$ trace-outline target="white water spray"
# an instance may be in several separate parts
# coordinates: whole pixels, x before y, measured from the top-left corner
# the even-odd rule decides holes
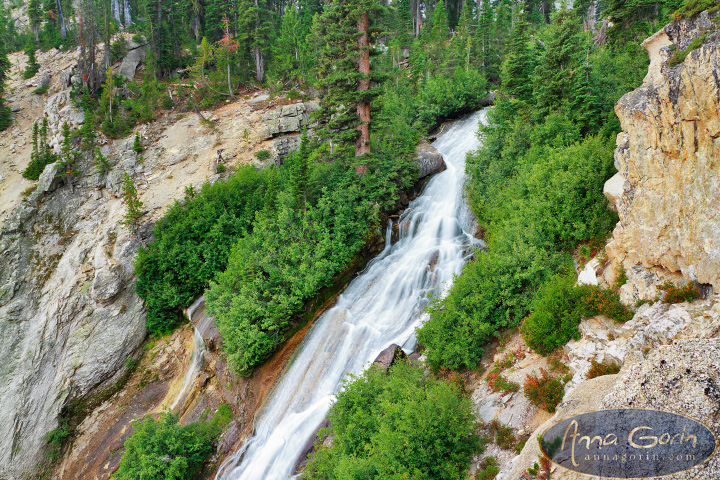
[[[339,297],[335,306],[320,316],[300,346],[292,364],[266,399],[256,419],[254,435],[222,465],[217,475],[216,480],[280,480],[289,478],[306,443],[324,419],[347,373],[359,373],[386,347],[395,342],[408,352],[415,348],[414,330],[424,319],[423,309],[428,301],[428,294],[444,294],[472,251],[471,247],[480,243],[472,237],[472,216],[463,199],[465,154],[479,146],[476,134],[478,122],[485,117],[482,110],[454,124],[433,144],[444,156],[448,168],[431,179],[422,195],[413,201],[399,219],[400,239],[394,246],[387,239],[385,248],[347,288]]]

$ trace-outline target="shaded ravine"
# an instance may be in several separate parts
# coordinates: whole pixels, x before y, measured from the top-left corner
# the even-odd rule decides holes
[[[323,314],[315,323],[301,345],[292,364],[267,398],[255,421],[254,435],[220,467],[216,480],[276,480],[289,478],[305,445],[323,420],[348,373],[359,373],[385,348],[395,342],[409,352],[415,348],[414,328],[422,322],[429,293],[443,294],[479,242],[472,237],[472,216],[463,199],[465,154],[479,146],[476,134],[478,122],[486,116],[482,110],[454,123],[433,145],[442,153],[448,168],[431,179],[421,196],[413,201],[399,219],[400,239],[393,245],[386,241],[386,247],[346,289],[339,297],[334,307]]]

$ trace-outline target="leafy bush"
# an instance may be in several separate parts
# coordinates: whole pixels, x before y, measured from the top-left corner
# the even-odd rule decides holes
[[[504,378],[501,374],[500,368],[495,368],[490,371],[487,377],[487,382],[491,389],[496,392],[501,391],[508,393],[515,392],[519,390],[519,385],[516,383],[508,380]]]
[[[578,328],[582,316],[589,317],[599,315],[605,315],[619,322],[624,322],[632,318],[633,313],[621,304],[617,293],[611,290],[589,285],[575,286],[576,277],[571,274],[558,274],[548,281],[539,293],[533,305],[533,313],[526,318],[521,327],[521,332],[526,343],[536,352],[546,355],[573,339],[577,340],[581,337]]]
[[[584,285],[578,288],[580,295],[581,314],[588,317],[598,315],[604,315],[618,322],[625,322],[633,318],[633,313],[620,303],[619,295],[615,291],[608,289],[603,289],[598,286]]]
[[[48,82],[35,89],[34,89],[32,93],[36,95],[41,95],[45,93],[49,90],[49,82]]]
[[[173,415],[168,411],[163,412],[157,421],[148,414],[142,421],[135,424],[135,433],[125,441],[125,451],[117,471],[112,478],[116,480],[135,480],[139,478],[150,480],[178,480],[194,478],[202,465],[214,450],[213,444],[219,433],[227,424],[229,407],[223,406],[211,422],[200,421],[185,426],[178,424],[178,417]]]
[[[683,18],[690,18],[706,10],[713,12],[719,8],[716,0],[685,0],[681,8],[672,14],[673,19],[677,21]]]
[[[691,302],[699,296],[699,292],[695,287],[693,283],[687,283],[681,286],[678,286],[669,281],[657,287],[661,290],[665,291],[664,303],[672,304],[686,302]]]
[[[575,287],[575,279],[573,275],[563,275],[559,274],[550,279],[541,290],[533,306],[533,313],[525,319],[521,327],[523,337],[528,346],[540,354],[547,355],[560,346],[565,344],[572,339],[578,340],[581,336],[578,328],[581,319],[580,296],[580,289]]]
[[[609,375],[618,373],[622,367],[614,363],[606,362],[600,363],[593,359],[591,362],[591,366],[586,376],[587,379],[589,379],[605,375]]]
[[[271,154],[268,150],[260,150],[256,152],[255,151],[255,156],[259,161],[263,161],[269,159]]]
[[[543,369],[541,369],[541,376],[539,379],[536,374],[528,375],[524,387],[524,392],[527,398],[535,405],[551,413],[555,411],[556,406],[561,402],[564,395],[564,385],[560,380],[552,377]]]
[[[199,193],[185,198],[184,202],[176,202],[154,228],[155,241],[139,251],[135,264],[137,277],[136,290],[146,303],[149,333],[168,332],[182,321],[181,309],[186,307],[207,288],[210,280],[227,267],[227,260],[234,243],[252,229],[252,225],[256,212],[262,208],[267,184],[267,175],[249,166],[240,169],[227,180],[204,185]]]
[[[327,431],[333,438],[331,446],[327,447],[318,442],[302,477],[311,480],[346,478],[384,479],[393,478],[412,478],[418,480],[459,480],[465,478],[465,471],[474,454],[479,451],[480,445],[475,434],[474,416],[470,399],[456,386],[427,376],[421,368],[412,366],[409,362],[400,361],[386,373],[380,369],[371,368],[359,377],[354,377],[346,383],[329,415],[331,425]]]
[[[72,434],[69,424],[66,419],[61,419],[59,426],[46,434],[44,438],[47,445],[46,455],[53,460],[59,459],[62,454],[62,448],[65,442]]]
[[[492,420],[489,425],[490,433],[492,437],[492,441],[501,448],[508,450],[514,450],[516,446],[518,439],[516,438],[514,429],[511,427],[503,424],[497,420]]]
[[[500,470],[496,459],[492,456],[488,456],[482,460],[479,470],[476,472],[475,479],[478,480],[492,480],[496,477]]]
[[[689,53],[698,48],[704,43],[707,38],[708,38],[709,34],[705,34],[700,36],[693,39],[687,47],[683,50],[675,50],[670,58],[668,59],[667,64],[672,67],[682,63]]]

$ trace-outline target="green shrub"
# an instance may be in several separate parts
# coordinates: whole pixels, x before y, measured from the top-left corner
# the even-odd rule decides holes
[[[684,5],[672,14],[673,19],[677,21],[683,18],[690,18],[706,10],[713,12],[717,10],[720,6],[717,4],[717,0],[685,0]]]
[[[333,438],[331,446],[327,447],[317,442],[302,478],[310,480],[349,478],[383,479],[400,478],[451,480],[464,480],[466,470],[473,456],[481,448],[475,433],[475,419],[469,397],[456,386],[427,376],[422,368],[412,366],[409,362],[400,361],[386,373],[380,369],[371,368],[359,377],[354,377],[345,384],[329,414],[330,426],[327,431]]]
[[[145,149],[143,145],[142,144],[140,136],[138,131],[136,131],[135,134],[133,145],[133,151],[139,154],[145,151]]]
[[[49,89],[50,84],[48,82],[39,87],[35,89],[32,93],[36,95],[41,95],[46,93]]]
[[[59,459],[62,454],[62,448],[65,442],[72,434],[69,424],[66,419],[61,419],[59,426],[46,434],[44,438],[47,446],[45,452],[48,457],[54,460]]]
[[[134,425],[135,431],[125,442],[125,451],[117,471],[112,477],[116,480],[135,480],[139,478],[150,480],[178,480],[195,478],[203,464],[214,451],[213,444],[221,430],[226,424],[224,419],[207,422],[201,421],[184,426],[179,424],[177,416],[172,415],[169,411],[164,411],[158,421],[149,415]],[[221,415],[227,417],[226,412]]]
[[[252,224],[256,214],[263,206],[268,177],[250,166],[241,168],[226,181],[203,185],[202,190],[192,198],[186,197],[183,203],[177,201],[154,227],[155,241],[139,251],[135,264],[137,277],[136,290],[146,303],[149,333],[166,333],[182,321],[181,309],[186,307],[207,288],[210,280],[227,267],[227,260],[234,243],[252,229]]]
[[[533,313],[525,319],[521,327],[521,332],[527,345],[535,351],[543,355],[547,355],[572,339],[578,340],[581,336],[578,328],[581,318],[580,297],[580,289],[576,288],[574,275],[563,275],[559,274],[550,279],[542,289],[533,305]]]
[[[254,153],[256,157],[259,161],[263,161],[269,159],[271,154],[268,150],[260,150]]]
[[[486,380],[491,389],[496,392],[501,391],[506,393],[515,392],[519,390],[519,385],[516,383],[508,380],[504,378],[501,374],[500,368],[495,368],[489,372]]]
[[[475,478],[477,480],[492,480],[496,477],[500,470],[496,460],[493,456],[488,456],[481,461],[480,467],[476,473]]]
[[[110,44],[110,62],[114,63],[122,59],[127,53],[127,43],[122,35],[117,37],[117,39]]]
[[[600,363],[593,359],[591,362],[591,366],[585,378],[589,379],[605,375],[609,375],[618,373],[622,367],[614,363],[604,362]]]
[[[517,442],[514,429],[511,427],[503,424],[496,420],[491,420],[489,427],[493,442],[501,448],[508,450],[514,450]]]
[[[531,403],[551,413],[555,411],[556,406],[561,402],[564,395],[564,384],[559,380],[550,376],[544,369],[541,369],[541,376],[539,379],[536,374],[528,375],[524,387],[524,393]]]
[[[217,164],[216,173],[224,173],[227,169],[227,168],[224,164],[220,163],[218,165]]]
[[[693,39],[687,47],[683,50],[675,50],[672,55],[667,61],[668,65],[672,67],[682,63],[689,53],[698,48],[704,43],[707,38],[708,38],[709,34],[705,34],[700,36]]]
[[[661,290],[665,291],[664,303],[672,304],[686,302],[691,302],[699,296],[699,292],[691,281],[683,285],[678,286],[669,281],[657,287]]]
[[[33,126],[32,141],[33,149],[31,155],[31,159],[28,165],[22,173],[22,177],[32,180],[37,180],[46,166],[55,162],[58,160],[58,155],[54,153],[47,141],[48,129],[48,123],[46,118],[43,119],[40,127],[36,121]]]
[[[599,315],[604,315],[618,322],[625,322],[633,318],[634,313],[621,304],[619,296],[615,291],[608,289],[604,289],[598,286],[584,285],[579,287],[581,314],[587,317]]]

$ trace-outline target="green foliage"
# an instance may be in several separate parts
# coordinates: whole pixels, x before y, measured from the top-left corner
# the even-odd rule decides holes
[[[59,459],[62,454],[62,447],[66,441],[72,434],[68,421],[64,419],[60,419],[60,425],[46,434],[44,438],[47,446],[45,453],[50,459],[55,460]]]
[[[39,87],[35,89],[34,89],[32,93],[36,95],[41,95],[47,92],[49,88],[49,82],[48,82]]]
[[[521,327],[521,332],[527,344],[536,352],[547,355],[570,340],[580,338],[578,327],[582,316],[605,315],[619,322],[624,322],[632,318],[633,314],[620,303],[618,294],[612,290],[589,285],[575,286],[576,279],[574,273],[554,275],[543,287],[538,294],[533,304],[533,313],[526,318]]]
[[[211,422],[200,421],[183,426],[178,423],[178,417],[165,410],[157,421],[150,415],[134,424],[135,431],[125,442],[125,451],[117,471],[112,477],[116,480],[135,480],[139,478],[150,480],[180,480],[194,478],[204,463],[214,450],[213,445],[218,435],[226,423],[228,407],[224,405],[222,413],[218,412]]]
[[[95,169],[96,173],[101,174],[105,174],[109,172],[112,168],[112,164],[107,158],[103,156],[99,147],[96,147],[95,152],[94,159]]]
[[[617,374],[620,370],[621,366],[611,362],[606,362],[600,363],[593,359],[591,362],[591,366],[585,378],[589,379],[605,375]]]
[[[139,198],[133,181],[127,172],[123,172],[123,183],[122,188],[123,198],[126,208],[126,212],[124,216],[123,224],[127,225],[132,233],[136,235],[140,218],[145,214],[142,210],[143,204]]]
[[[677,21],[683,18],[690,18],[706,10],[712,12],[720,8],[716,0],[684,0],[682,6],[672,14],[674,20]]]
[[[269,159],[270,157],[270,152],[267,150],[260,150],[256,152],[255,151],[255,156],[259,161],[263,161]]]
[[[693,39],[684,50],[675,50],[670,58],[668,59],[667,64],[672,67],[677,65],[683,62],[687,55],[694,50],[700,47],[705,41],[708,38],[709,34],[705,34],[700,36]]]
[[[127,43],[123,36],[118,36],[110,45],[110,64],[114,63],[122,59],[127,53]]]
[[[23,73],[23,79],[29,79],[35,76],[35,74],[39,71],[40,67],[36,59],[36,46],[33,41],[26,46],[25,50],[28,57],[28,60],[26,68]]]
[[[359,179],[352,170],[346,170],[338,163],[327,165],[320,162],[314,163],[305,177],[302,166],[308,154],[301,148],[277,171],[276,186],[269,190],[262,213],[256,218],[251,235],[240,239],[233,249],[226,269],[206,293],[209,311],[215,317],[226,344],[225,349],[238,371],[246,376],[258,364],[268,357],[283,340],[283,334],[290,328],[293,318],[320,289],[328,286],[339,272],[346,268],[364,245],[368,232],[377,221],[379,210],[393,204],[399,186],[407,185],[402,171],[409,158],[376,157],[368,161],[369,171]]]
[[[4,51],[0,48],[0,131],[7,129],[11,124],[11,110],[5,103],[4,94],[5,88],[5,84],[11,65]]]
[[[581,318],[580,295],[580,289],[575,287],[575,279],[573,275],[556,275],[549,280],[540,291],[533,305],[533,312],[522,324],[521,331],[526,342],[534,351],[546,355],[573,339],[578,340],[581,336],[578,328]]]
[[[500,470],[496,459],[492,455],[484,458],[481,462],[478,470],[475,475],[475,480],[492,480],[496,477]]]
[[[359,478],[371,479],[410,478],[417,480],[459,480],[465,478],[465,471],[473,455],[479,451],[480,445],[474,433],[474,416],[469,398],[455,385],[426,376],[422,368],[412,366],[406,361],[395,364],[387,373],[375,367],[346,383],[329,415],[331,425],[328,432],[333,438],[332,446],[326,447],[318,443],[302,476],[307,480]]]
[[[37,180],[46,166],[57,161],[58,157],[53,151],[47,141],[48,129],[48,123],[46,118],[43,118],[41,126],[36,122],[34,123],[32,136],[33,150],[31,154],[31,159],[28,165],[21,175],[26,178],[32,180]]]
[[[256,212],[262,209],[268,176],[249,166],[240,169],[225,181],[204,185],[199,192],[185,198],[184,202],[176,202],[154,228],[155,242],[139,250],[135,265],[137,277],[136,290],[145,303],[148,314],[148,328],[151,333],[166,333],[182,321],[181,309],[186,307],[207,288],[209,281],[219,272],[225,270],[229,253],[233,245],[251,229]]]
[[[133,147],[133,151],[139,154],[145,151],[145,149],[143,145],[142,144],[140,137],[139,132],[136,131],[134,139]]]
[[[489,423],[489,429],[491,437],[491,441],[501,448],[508,450],[514,450],[517,444],[518,440],[512,427],[505,425],[495,419]]]
[[[538,378],[534,371],[532,375],[527,376],[524,388],[525,396],[535,405],[551,413],[555,411],[556,406],[561,402],[564,394],[564,385],[560,380],[551,376],[543,369],[541,369],[541,377]]]
[[[693,283],[689,282],[683,285],[678,286],[669,281],[657,287],[661,290],[665,291],[664,302],[671,304],[686,302],[691,302],[700,295],[695,287]]]

